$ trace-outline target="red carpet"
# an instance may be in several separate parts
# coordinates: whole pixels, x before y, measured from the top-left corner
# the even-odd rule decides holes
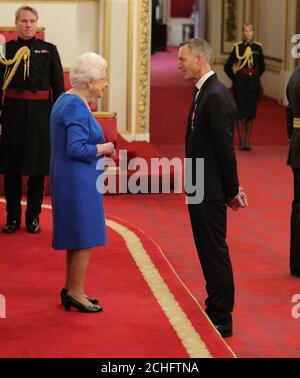
[[[6,297],[7,305],[6,319],[0,319],[0,357],[99,357],[103,358],[124,357],[175,357],[179,358],[209,354],[216,357],[233,357],[232,353],[204,316],[197,304],[185,289],[163,257],[159,248],[144,234],[129,224],[117,218],[110,217],[108,230],[109,246],[94,250],[87,279],[87,290],[91,295],[99,297],[105,311],[100,314],[82,314],[75,310],[70,313],[64,311],[59,302],[58,294],[63,282],[65,253],[53,251],[50,247],[51,239],[51,211],[44,208],[41,219],[43,230],[40,235],[29,235],[23,229],[14,235],[0,234],[1,262],[1,294]],[[138,261],[143,255],[141,249],[145,249],[168,286],[164,286],[155,276],[146,262],[138,269]],[[169,305],[175,303],[176,315],[170,318]],[[1,219],[4,219],[4,204],[0,203]],[[122,227],[127,231],[127,236],[123,234]],[[114,229],[119,226],[121,231]]]
[[[228,238],[236,279],[236,304],[234,314],[234,335],[228,342],[232,346],[238,357],[300,357],[299,320],[295,320],[291,314],[293,305],[290,300],[299,290],[299,280],[289,276],[289,226],[292,195],[292,175],[285,163],[287,155],[287,144],[285,108],[272,99],[264,97],[260,100],[251,140],[255,150],[250,153],[237,152],[240,180],[248,195],[250,208],[237,214],[229,211]],[[161,151],[169,150],[168,156],[182,156],[186,121],[185,116],[190,103],[191,93],[191,83],[186,82],[177,68],[177,49],[171,49],[167,52],[159,52],[152,56],[151,85],[151,142],[161,146]],[[152,201],[149,205],[149,219],[160,219],[158,231],[151,222],[144,221],[141,225],[147,234],[151,234],[160,244],[182,279],[198,298],[205,298],[204,284],[195,252],[187,213],[181,197],[170,196],[164,200]],[[165,237],[176,233],[176,239]],[[131,214],[133,220],[137,214]]]
[[[235,274],[236,288],[236,303],[234,313],[234,336],[227,341],[238,357],[291,357],[298,358],[300,354],[299,327],[300,321],[291,316],[292,306],[291,297],[299,292],[300,280],[289,276],[289,223],[292,195],[292,176],[289,168],[285,164],[288,146],[255,146],[251,153],[237,151],[240,181],[249,196],[249,208],[238,213],[228,211],[228,241]],[[133,196],[122,196],[123,205],[121,208],[113,197],[107,198],[106,207],[110,213],[123,217],[138,225],[160,245],[169,260],[183,281],[204,307],[205,286],[200,266],[195,249],[187,211],[182,195],[142,196],[142,202]],[[171,146],[169,156],[182,152],[182,146]],[[167,151],[168,147],[162,144],[162,150]]]
[[[89,272],[87,286],[89,294],[99,296],[105,311],[101,314],[65,313],[58,303],[58,294],[63,281],[64,263],[64,253],[53,252],[50,247],[51,235],[50,210],[44,209],[42,216],[43,233],[36,236],[28,235],[23,230],[15,235],[0,235],[1,260],[0,291],[7,298],[7,319],[0,319],[0,357],[188,357],[188,352],[141,273],[120,234],[109,228],[109,246],[95,251]],[[288,146],[277,146],[286,143],[284,108],[271,99],[264,98],[260,103],[252,141],[254,145],[253,153],[237,152],[240,181],[249,196],[249,208],[236,214],[229,210],[228,223],[228,240],[236,279],[236,304],[234,314],[234,336],[227,341],[238,357],[300,357],[299,322],[291,316],[292,306],[291,297],[299,292],[299,279],[289,276],[289,221],[292,196],[292,175],[285,163]],[[183,195],[125,195],[105,198],[106,214],[118,223],[127,227],[138,237],[182,309],[212,355],[218,357],[231,355],[226,346],[207,323],[197,305],[180,283],[163,256],[169,261],[190,292],[203,304],[205,296],[205,287],[194,245]],[[189,107],[191,89],[176,70],[175,54],[168,54],[169,66],[164,68],[164,77],[159,81],[156,75],[151,91],[151,140],[158,145],[152,146],[139,141],[131,144],[121,141],[118,147],[137,151],[137,155],[149,158],[153,156],[183,157],[183,146],[186,112],[183,107]],[[5,217],[4,204],[0,204],[0,214],[3,225]],[[173,78],[169,85],[168,73]],[[179,92],[172,83],[182,88]],[[257,142],[266,146],[256,146]],[[127,223],[118,218],[126,219]]]
[[[169,48],[167,52],[157,52],[152,55],[151,64],[151,92],[150,115],[150,121],[151,143],[156,144],[182,144],[184,141],[187,115],[191,100],[193,83],[183,79],[181,71],[177,69],[177,56],[178,48]],[[258,106],[257,118],[255,122],[251,140],[253,144],[266,145],[282,145],[287,144],[287,140],[285,116],[285,107],[281,105],[276,101],[267,97],[263,97]]]
[[[177,53],[178,49],[174,48],[169,48],[168,52],[157,52],[151,56],[151,79],[150,102],[150,140],[152,144],[181,144],[184,140],[187,115],[191,100],[193,83],[184,80],[181,71],[177,69]]]
[[[162,327],[159,333],[169,338],[170,323],[165,318],[153,297],[145,295],[149,290],[129,254],[124,242],[117,233],[109,229],[110,246],[94,253],[89,273],[87,287],[90,295],[99,295],[105,311],[101,314],[86,318],[87,314],[66,314],[58,304],[58,294],[63,278],[64,256],[51,250],[50,245],[51,231],[49,210],[43,210],[42,219],[43,233],[37,237],[27,234],[22,230],[19,234],[10,236],[0,234],[1,262],[1,293],[7,296],[7,319],[0,319],[0,356],[56,356],[62,354],[66,356],[127,357],[134,356],[185,356],[186,352],[178,341],[178,337],[171,332],[171,342],[161,347],[162,338],[157,336],[157,327]],[[227,341],[238,357],[300,357],[299,321],[292,317],[292,296],[299,293],[299,279],[289,276],[289,221],[292,196],[292,175],[285,163],[288,146],[254,146],[253,153],[237,152],[240,180],[249,197],[249,208],[238,213],[228,211],[228,240],[234,268],[236,285],[236,303],[234,313],[234,336]],[[105,198],[105,214],[128,220],[130,224],[135,225],[158,244],[184,283],[204,307],[205,286],[195,248],[183,195],[168,195],[137,195],[109,196]],[[182,298],[180,290],[174,290],[173,285],[178,285],[169,279],[170,271],[156,261],[161,259],[156,247],[148,248],[149,238],[140,238],[173,293],[195,328],[202,335],[202,318],[194,308],[189,296]],[[183,155],[182,146],[170,146],[160,145],[166,156]],[[81,337],[82,333],[92,334],[97,329],[96,352],[90,352],[93,348],[91,338]],[[53,345],[54,339],[66,340],[64,349]],[[68,321],[72,332],[70,341],[65,328]],[[132,342],[132,331],[139,344],[138,350]],[[4,206],[0,205],[1,218],[4,222]],[[211,347],[204,334],[203,339],[211,352]],[[109,349],[103,350],[99,337]],[[130,330],[132,322],[137,331]],[[140,236],[140,231],[130,226]],[[38,335],[45,337],[45,344]],[[86,352],[81,349],[83,342]]]

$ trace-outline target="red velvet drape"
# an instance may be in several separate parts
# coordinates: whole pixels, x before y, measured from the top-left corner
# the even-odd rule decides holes
[[[0,29],[0,35],[2,36],[1,41],[2,41],[4,37],[4,39],[7,43],[8,42],[17,38],[18,37],[18,33],[15,30],[14,31],[12,26],[11,30],[1,30],[1,26]],[[44,31],[37,31],[36,36],[36,38],[44,40]]]
[[[190,17],[192,12],[192,8],[195,2],[195,0],[171,0],[171,17],[174,18],[179,18],[183,17],[184,18],[188,18]]]

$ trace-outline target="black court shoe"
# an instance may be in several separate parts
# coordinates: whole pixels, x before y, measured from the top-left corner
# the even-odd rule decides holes
[[[64,298],[68,291],[68,289],[64,288],[62,290],[61,288],[60,296],[61,300],[61,304],[64,305]],[[92,298],[87,296],[87,300],[91,303],[97,305],[99,304],[99,300],[95,298]]]
[[[7,221],[7,224],[3,227],[2,232],[7,234],[14,233],[20,228],[20,223],[18,221],[14,220],[10,221]]]
[[[26,222],[26,228],[27,232],[33,234],[37,234],[41,232],[41,230],[38,219],[35,218],[30,221]]]
[[[245,151],[246,149],[245,144],[241,143],[240,143],[238,148],[240,152],[241,151]]]
[[[64,305],[65,311],[70,311],[71,309],[72,306],[81,312],[88,313],[102,312],[103,310],[101,307],[94,304],[89,305],[91,306],[86,306],[76,300],[68,295],[67,293],[64,298]]]

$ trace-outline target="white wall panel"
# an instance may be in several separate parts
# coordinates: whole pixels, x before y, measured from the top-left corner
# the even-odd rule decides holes
[[[266,56],[283,61],[284,60],[285,44],[285,32],[286,24],[285,26],[286,8],[286,0],[259,0],[259,13],[260,17],[259,22],[259,36],[256,37],[260,39],[258,40],[263,43],[264,52]]]
[[[26,5],[30,5],[36,8],[39,14],[39,27],[45,27],[45,40],[57,45],[62,61],[63,67],[69,67],[77,56],[86,51],[96,51],[98,44],[98,37],[97,33],[98,27],[98,6],[97,2],[43,2],[26,2]],[[5,2],[0,2],[0,26],[14,26],[15,14],[15,10],[24,4],[20,2],[9,1]]]

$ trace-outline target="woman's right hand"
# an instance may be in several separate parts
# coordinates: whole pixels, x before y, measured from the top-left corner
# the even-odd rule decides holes
[[[111,156],[115,154],[115,148],[113,143],[111,142],[107,142],[109,143],[99,144],[97,146],[97,156],[105,155],[106,156]]]

